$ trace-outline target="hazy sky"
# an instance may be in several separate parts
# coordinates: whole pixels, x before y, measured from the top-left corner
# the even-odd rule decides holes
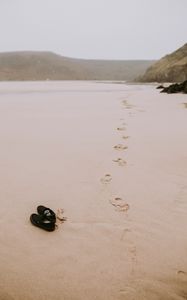
[[[187,0],[0,0],[0,52],[20,50],[49,50],[69,57],[86,58],[117,59],[157,59],[175,50],[187,42]]]

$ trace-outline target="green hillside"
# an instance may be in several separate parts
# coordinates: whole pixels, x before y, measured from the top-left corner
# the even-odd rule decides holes
[[[187,80],[187,42],[185,45],[174,52],[170,54],[165,56],[150,67],[147,70],[144,75],[140,77],[136,80],[146,82],[182,82],[186,80]]]

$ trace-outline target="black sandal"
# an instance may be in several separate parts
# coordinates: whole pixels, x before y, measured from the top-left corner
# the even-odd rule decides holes
[[[30,220],[32,224],[47,231],[54,231],[55,229],[55,223],[45,219],[42,215],[34,214],[33,213],[30,217]]]
[[[38,214],[42,216],[47,220],[51,222],[54,222],[55,224],[56,220],[56,214],[51,209],[41,205],[42,206],[38,206],[37,208]]]

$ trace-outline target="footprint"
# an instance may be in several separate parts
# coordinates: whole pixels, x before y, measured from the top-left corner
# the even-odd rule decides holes
[[[56,216],[57,218],[60,222],[61,223],[65,222],[67,219],[66,217],[63,217],[64,210],[60,208],[57,210]]]
[[[112,161],[118,163],[119,166],[125,166],[127,162],[121,158],[119,158]]]
[[[127,129],[124,127],[117,127],[117,130],[120,131],[125,131]]]
[[[129,116],[132,117],[136,116],[135,115],[135,113],[131,112],[129,112]]]
[[[134,107],[133,105],[129,104],[127,100],[123,100],[122,103],[124,105],[126,109],[130,109]]]
[[[128,233],[132,232],[131,231],[131,230],[127,228],[123,230],[122,233],[120,240],[123,241]]]
[[[186,275],[187,273],[187,272],[180,270],[178,270],[177,273],[179,275]]]
[[[122,139],[127,139],[131,136],[122,136]]]
[[[131,243],[131,245],[129,245],[128,250],[129,253],[131,258],[131,261],[135,263],[137,262],[137,250],[136,246]],[[132,270],[132,274],[134,272],[133,268]]]
[[[128,149],[128,147],[121,144],[119,144],[113,147],[115,148],[113,149],[118,150],[124,150]]]
[[[130,207],[128,203],[125,202],[125,200],[119,197],[115,197],[114,199],[109,202],[115,207],[117,211],[123,212],[127,212],[128,211]]]
[[[101,182],[105,184],[105,183],[109,183],[112,179],[112,176],[109,174],[105,174],[105,175],[102,179],[101,177]]]
[[[137,299],[135,298],[137,294],[137,293],[135,288],[128,286],[124,287],[124,288],[119,290],[119,293],[123,295],[124,297],[125,295],[125,299]],[[126,298],[127,297],[129,298]]]

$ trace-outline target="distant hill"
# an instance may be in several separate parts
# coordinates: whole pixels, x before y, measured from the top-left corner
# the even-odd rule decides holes
[[[186,80],[187,80],[187,42],[185,45],[174,52],[170,54],[165,56],[150,67],[147,70],[144,75],[137,78],[137,81],[148,82],[182,82]]]
[[[24,52],[14,52],[0,53],[0,81],[45,80],[132,80],[136,77],[145,72],[145,70],[155,61],[145,60],[120,60],[122,61],[114,60],[92,60],[76,59],[65,57],[49,52],[34,52],[26,51]]]

